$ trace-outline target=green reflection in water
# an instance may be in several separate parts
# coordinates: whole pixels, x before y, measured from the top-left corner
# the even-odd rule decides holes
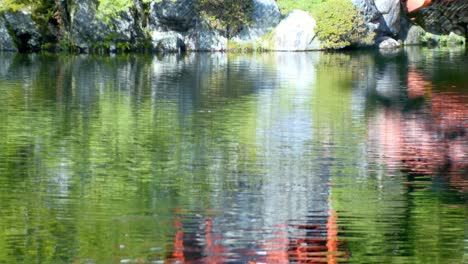
[[[335,210],[338,217],[340,250],[351,253],[348,262],[411,263],[446,262],[461,263],[464,255],[464,200],[451,188],[413,188],[403,184],[408,180],[406,174],[392,172],[381,156],[380,149],[374,145],[372,119],[382,106],[371,96],[380,86],[387,87],[377,81],[379,72],[394,73],[379,60],[407,67],[405,63],[371,54],[314,54],[287,55],[261,54],[250,56],[205,55],[171,56],[159,58],[132,55],[112,57],[1,54],[4,59],[0,71],[0,198],[0,263],[114,263],[122,260],[162,260],[172,254],[177,218],[193,219],[227,214],[233,195],[239,192],[256,199],[239,202],[242,207],[237,213],[248,210],[267,224],[272,218],[260,204],[275,203],[275,197],[297,197],[298,204],[310,198],[330,202],[321,207],[307,208],[326,214],[328,209]],[[276,185],[299,184],[309,181],[317,188],[310,197],[292,187],[282,195]],[[398,71],[392,78],[397,88],[403,82]],[[391,97],[401,101],[401,90],[390,90]],[[298,217],[289,221],[304,223],[310,220]],[[186,227],[193,233],[203,233],[195,227]],[[296,215],[308,215],[306,211]]]

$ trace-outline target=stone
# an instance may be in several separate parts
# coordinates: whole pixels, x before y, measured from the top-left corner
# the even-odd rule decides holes
[[[408,30],[405,37],[402,39],[404,45],[421,45],[422,43],[422,41],[421,41],[426,32],[424,29],[419,26],[415,25],[411,25]]]
[[[95,43],[102,42],[109,33],[110,29],[108,25],[101,21],[97,19],[96,15],[96,11],[97,7],[93,0],[84,0],[76,3],[74,9],[75,10],[71,15],[71,34],[73,45],[78,48],[85,52]]]
[[[153,49],[156,51],[161,52],[179,52],[184,51],[186,50],[186,46],[183,40],[184,38],[181,34],[173,31],[167,32],[152,31],[151,33]]]
[[[388,37],[382,37],[377,40],[378,45],[377,43],[379,49],[396,49],[401,47],[401,44],[396,40],[392,38]]]
[[[400,0],[375,0],[375,5],[377,9],[382,15],[385,23],[380,25],[379,31],[384,32],[388,32],[388,36],[389,35],[397,36],[400,30],[400,26],[401,6]]]
[[[266,49],[281,51],[297,51],[316,50],[320,49],[320,44],[317,39],[314,30],[316,26],[315,19],[307,12],[300,10],[292,10],[286,18],[282,20],[274,30],[271,39],[268,40],[266,44]]]
[[[213,29],[204,21],[199,20],[201,21],[196,22],[196,26],[188,31],[184,38],[184,42],[187,50],[200,51],[223,51],[227,50],[227,38],[223,36],[217,31]]]
[[[112,17],[107,24],[98,18],[96,3],[92,0],[84,0],[76,3],[75,10],[71,17],[71,33],[73,45],[83,51],[87,51],[94,46],[99,45],[103,46],[107,44],[115,48],[117,43],[128,43],[129,45],[133,44],[134,40],[138,38],[143,38],[143,30],[138,30],[138,25],[134,18],[129,11],[120,12],[117,17],[113,18]]]
[[[377,33],[382,24],[385,24],[385,22],[382,15],[377,8],[374,2],[374,0],[352,0],[353,4],[358,8],[359,8],[364,16],[365,22],[366,20],[366,25],[369,29],[370,30]]]
[[[17,49],[13,40],[9,33],[7,27],[6,29],[5,21],[2,16],[1,18],[0,16],[0,50],[7,51],[17,51]]]
[[[4,17],[6,22],[5,24],[7,28],[9,28],[11,33],[14,34],[14,37],[17,41],[17,47],[19,51],[36,51],[40,49],[41,45],[41,35],[38,27],[31,17],[31,13],[24,11],[19,11],[17,12],[5,12]]]
[[[158,1],[153,1],[150,6],[150,18],[151,24],[153,28],[162,27],[167,31],[172,30],[182,32],[186,32],[195,25],[196,15],[193,0],[162,0]]]
[[[239,42],[253,41],[259,38],[269,32],[279,23],[281,18],[281,14],[275,0],[253,0],[253,8],[254,10],[252,14],[252,24],[243,29],[236,37],[235,40]]]

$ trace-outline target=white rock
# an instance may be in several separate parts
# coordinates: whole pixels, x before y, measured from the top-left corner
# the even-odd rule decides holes
[[[308,13],[301,10],[293,10],[286,18],[282,20],[274,30],[270,45],[272,45],[271,49],[279,51],[296,51],[317,50],[321,48],[315,34],[316,20]]]

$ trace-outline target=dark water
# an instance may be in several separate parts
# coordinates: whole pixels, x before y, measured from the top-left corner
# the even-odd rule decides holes
[[[199,54],[164,56],[81,56],[0,54],[0,263],[295,263],[466,263],[468,259],[467,203],[468,181],[468,57],[465,50],[414,48],[391,54],[367,53],[284,53],[251,55]]]

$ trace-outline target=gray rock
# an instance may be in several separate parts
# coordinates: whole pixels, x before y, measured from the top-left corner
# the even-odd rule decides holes
[[[178,52],[183,51],[186,49],[184,41],[183,42],[184,37],[179,33],[173,31],[167,32],[152,31],[151,33],[153,49],[159,52]]]
[[[21,51],[33,50],[31,51],[39,50],[41,46],[41,36],[39,32],[39,28],[33,20],[30,13],[25,11],[19,11],[17,12],[6,12],[4,15],[6,23],[5,24],[7,28],[9,28],[11,33],[14,34],[14,37],[17,41],[17,48]]]
[[[315,19],[306,12],[301,10],[293,10],[287,17],[280,22],[273,32],[272,39],[268,41],[265,48],[268,49],[282,51],[295,51],[316,50],[320,49],[320,45],[315,36],[315,31],[314,31],[316,24]]]
[[[404,39],[403,40],[403,44],[406,45],[421,45],[422,43],[421,41],[423,36],[426,34],[426,31],[419,26],[415,25],[411,25],[408,30]]]
[[[248,26],[242,30],[235,39],[238,41],[252,41],[257,39],[265,34],[269,32],[280,22],[281,15],[275,0],[253,0],[253,6],[254,10],[252,16],[252,25]]]
[[[139,32],[137,23],[129,11],[122,11],[116,18],[112,18],[108,23],[106,23],[99,19],[97,13],[97,6],[94,0],[83,0],[77,3],[71,16],[71,34],[74,46],[84,51],[85,51],[94,46],[103,46],[107,44],[115,48],[116,43],[125,43],[132,44],[136,38],[141,38],[143,34],[141,30]]]
[[[181,32],[185,32],[195,25],[195,20],[196,16],[195,11],[194,4],[193,0],[161,0],[157,1],[153,1],[150,6],[150,20],[153,28],[162,27],[166,30],[173,30]]]
[[[372,31],[380,33],[378,31],[385,22],[382,15],[377,8],[374,2],[374,0],[352,0],[353,4],[358,8],[359,8],[364,16],[366,23],[367,27]]]
[[[10,36],[5,24],[5,19],[4,21],[3,17],[0,17],[0,50],[7,51],[17,51],[17,49],[13,40],[11,36]]]
[[[186,45],[187,50],[200,51],[222,51],[227,50],[227,39],[218,32],[210,27],[205,21],[198,21],[195,27],[191,28],[185,36],[184,41]]]
[[[134,30],[136,26],[137,28],[137,24],[134,18],[129,11],[124,11],[126,12],[121,12],[118,18],[114,19],[112,19],[110,25],[111,23],[110,29],[115,36],[114,40],[117,41],[130,42],[137,35],[135,31]]]
[[[385,23],[380,25],[379,31],[383,32],[387,32],[391,35],[397,36],[400,30],[400,26],[401,6],[400,0],[375,0],[375,5],[377,9],[382,15]]]
[[[103,22],[97,19],[96,15],[96,11],[97,7],[94,1],[90,0],[84,0],[79,2],[75,2],[74,13],[71,14],[71,35],[73,43],[76,47],[86,51],[94,44],[103,41],[110,32],[110,27]]]
[[[392,38],[388,37],[382,37],[377,40],[379,50],[380,49],[396,49],[401,47],[401,45],[399,42]]]

